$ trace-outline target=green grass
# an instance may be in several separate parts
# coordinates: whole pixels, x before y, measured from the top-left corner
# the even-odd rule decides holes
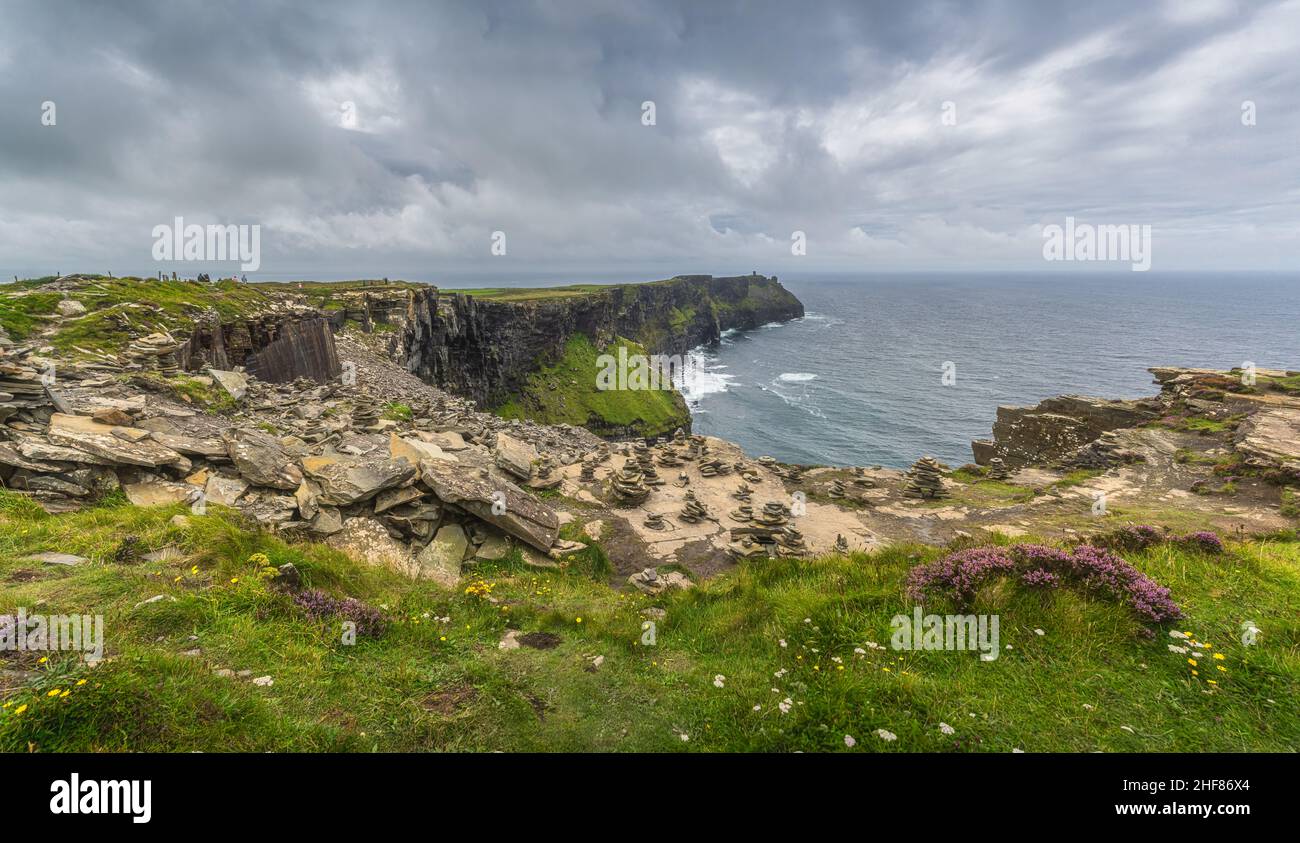
[[[129,341],[128,324],[139,331],[169,330],[175,332],[188,332],[196,322],[214,311],[221,321],[231,321],[263,308],[271,300],[257,286],[227,281],[205,284],[193,281],[164,281],[126,277],[89,276],[70,297],[82,303],[89,311],[83,316],[66,320],[51,338],[51,343],[59,352],[72,356],[83,356],[78,350],[117,352]],[[32,330],[36,322],[33,315],[53,313],[61,293],[24,293],[31,286],[22,284],[0,287],[0,323],[14,336],[20,338]]]
[[[396,421],[410,421],[413,417],[413,409],[407,404],[399,402],[391,402],[385,406],[382,414],[382,418]]]
[[[1225,557],[1208,556],[1165,545],[1126,558],[1170,588],[1189,616],[1179,626],[1227,657],[1195,678],[1163,629],[1147,641],[1127,609],[1069,592],[1034,593],[1003,584],[981,592],[974,610],[1001,616],[1001,658],[983,663],[970,653],[874,650],[866,642],[889,646],[891,616],[910,611],[901,583],[910,566],[938,555],[938,549],[903,545],[871,555],[753,562],[686,592],[656,599],[610,589],[598,546],[558,572],[525,569],[516,554],[471,572],[491,586],[492,602],[351,562],[333,550],[241,530],[233,512],[214,507],[182,529],[169,523],[184,508],[141,509],[111,504],[71,515],[46,516],[12,494],[0,492],[0,613],[22,606],[48,613],[103,613],[109,659],[92,671],[65,655],[44,663],[5,652],[6,668],[33,671],[27,681],[1,680],[0,749],[8,751],[302,751],[495,750],[518,751],[846,751],[844,735],[856,738],[856,751],[1293,751],[1300,742],[1300,624],[1300,547],[1294,538],[1233,543]],[[274,565],[293,561],[310,585],[380,606],[391,625],[382,637],[344,645],[337,624],[312,621],[258,575],[260,552]],[[177,543],[188,558],[165,564],[115,564],[111,554],[131,534],[148,550]],[[497,650],[506,626],[560,636],[552,650]],[[51,548],[90,556],[91,562],[72,569],[16,561],[23,554]],[[218,667],[274,677],[270,688],[213,674]],[[647,647],[642,610],[651,605],[667,610]],[[1253,648],[1238,640],[1241,621],[1253,620],[1264,633]],[[176,598],[133,609],[137,603],[158,593]],[[873,734],[878,728],[899,736],[887,744]]]
[[[1300,519],[1300,495],[1294,490],[1290,488],[1282,488],[1280,494],[1280,502],[1279,511],[1284,517]]]
[[[514,396],[495,410],[503,418],[526,418],[549,424],[566,423],[587,428],[598,434],[628,434],[648,437],[665,434],[689,425],[689,412],[681,395],[674,389],[597,389],[597,375],[603,370],[598,358],[605,353],[617,358],[619,346],[626,348],[628,356],[646,353],[643,347],[632,341],[620,338],[603,350],[597,348],[585,334],[575,334],[568,339],[562,358],[552,364],[543,366],[529,376],[524,394]]]
[[[6,285],[0,289],[0,326],[12,339],[21,341],[31,335],[45,320],[41,318],[55,313],[57,304],[62,298],[62,294],[54,292],[47,293],[31,292],[20,289],[13,289],[12,285]]]

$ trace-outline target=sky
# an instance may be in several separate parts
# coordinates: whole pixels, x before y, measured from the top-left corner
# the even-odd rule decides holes
[[[259,266],[250,279],[393,277],[417,280],[526,273],[618,280],[695,272],[1069,271],[1080,264],[1044,260],[1044,227],[1075,220],[1094,225],[1150,225],[1153,270],[1300,269],[1300,0],[1133,2],[578,2],[131,2],[0,2],[0,278],[80,272],[231,275],[238,262],[157,261],[155,227],[184,223],[259,226]]]

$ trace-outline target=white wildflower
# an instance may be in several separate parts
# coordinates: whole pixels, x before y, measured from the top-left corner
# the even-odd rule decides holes
[[[793,706],[793,701],[788,697],[787,697],[779,703],[778,707],[783,714],[787,714]]]
[[[876,733],[879,738],[887,742],[895,741],[897,738],[896,734],[882,728],[876,730]]]
[[[719,674],[714,676],[713,682],[714,686],[718,688],[723,688],[725,683],[725,675]]]
[[[856,740],[851,736],[846,734],[844,737],[844,742],[847,748],[853,748],[856,744]]]
[[[951,735],[955,733],[955,729],[947,723],[941,722],[939,725],[939,729],[943,734],[947,735]]]

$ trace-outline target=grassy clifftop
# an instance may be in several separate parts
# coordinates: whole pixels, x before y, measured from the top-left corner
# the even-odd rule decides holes
[[[234,320],[257,312],[270,304],[273,299],[257,286],[229,280],[211,283],[82,275],[74,288],[66,290],[66,298],[79,302],[87,312],[59,319],[58,305],[65,297],[65,292],[40,287],[52,278],[0,286],[0,325],[17,341],[48,331],[47,341],[59,351],[77,357],[79,349],[118,352],[129,342],[129,329],[146,333],[159,330],[186,332],[205,314],[214,312],[223,320]]]
[[[549,424],[565,423],[586,428],[599,435],[629,435],[648,437],[670,434],[679,427],[690,428],[690,415],[682,395],[674,389],[600,390],[595,387],[597,375],[603,370],[598,358],[604,354],[617,356],[621,347],[630,355],[645,355],[645,347],[621,337],[602,351],[585,334],[575,334],[568,339],[564,352],[559,360],[528,375],[526,389],[496,409],[497,413],[506,418],[527,418]]]
[[[902,588],[907,571],[944,551],[908,544],[870,555],[751,562],[691,590],[654,598],[610,589],[599,544],[560,570],[533,570],[515,552],[499,562],[480,563],[454,593],[354,562],[322,545],[289,543],[241,528],[232,512],[217,507],[179,527],[171,520],[183,507],[145,509],[108,503],[77,514],[48,516],[0,491],[0,577],[6,584],[1,612],[103,613],[107,660],[90,670],[67,654],[0,653],[0,751],[426,751],[430,750],[581,751],[1292,751],[1300,742],[1298,635],[1300,544],[1292,537],[1234,543],[1220,556],[1164,544],[1124,556],[1170,589],[1188,615],[1177,627],[1223,656],[1192,668],[1162,627],[1152,639],[1125,608],[1066,590],[1032,591],[1004,581],[980,592],[973,610],[1001,616],[1001,657],[984,663],[972,653],[891,650],[890,617],[910,610]],[[297,565],[308,587],[374,607],[387,627],[348,646],[340,639],[341,616],[314,610],[322,601],[296,601],[259,574],[286,561]],[[92,561],[70,568],[20,561],[28,553],[52,549],[81,554]],[[540,648],[499,649],[509,629],[531,634]],[[1238,640],[1245,618],[1264,631],[1254,647]],[[178,553],[166,561],[143,561],[142,554],[172,545]],[[650,608],[659,610],[652,639],[645,626]]]

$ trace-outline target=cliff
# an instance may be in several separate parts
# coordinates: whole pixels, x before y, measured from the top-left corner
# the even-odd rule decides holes
[[[585,360],[575,360],[574,337],[585,336],[599,353],[607,353],[626,340],[638,345],[648,354],[680,355],[697,346],[716,342],[725,330],[754,328],[766,323],[802,317],[804,306],[773,277],[751,276],[719,277],[696,275],[643,284],[537,290],[498,290],[464,293],[429,289],[409,292],[405,324],[391,351],[394,359],[423,380],[494,409],[509,407],[512,412],[542,421],[573,421],[555,417],[554,399],[540,399],[540,391],[565,392],[568,404],[588,398],[595,390],[595,371],[587,372]],[[602,433],[656,435],[690,423],[684,403],[677,399],[678,412],[666,421],[662,416],[662,396],[627,394],[611,419],[599,410],[582,422]],[[636,405],[645,401],[654,403],[638,421]],[[539,381],[538,372],[550,374]]]

